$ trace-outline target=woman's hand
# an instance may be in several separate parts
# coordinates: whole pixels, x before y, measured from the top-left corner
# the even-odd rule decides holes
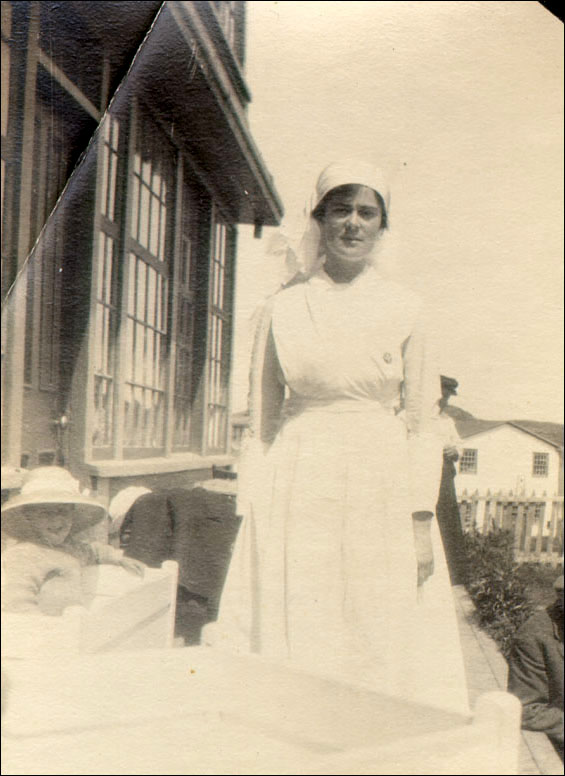
[[[123,557],[118,564],[127,571],[143,578],[146,566],[141,562],[135,559],[127,557]]]
[[[415,512],[413,515],[413,523],[415,547],[417,563],[417,583],[418,587],[422,586],[427,579],[434,573],[434,564],[433,549],[431,539],[431,521],[433,516],[431,512]]]

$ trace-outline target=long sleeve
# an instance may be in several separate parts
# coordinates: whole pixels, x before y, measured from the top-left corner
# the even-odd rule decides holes
[[[428,311],[422,309],[416,321],[411,334],[405,342],[403,349],[405,404],[406,420],[409,440],[410,472],[413,511],[429,511],[434,512],[441,475],[443,444],[437,432],[437,404],[441,394],[441,388],[438,365],[438,354]]]
[[[61,614],[65,607],[82,603],[82,593],[80,581],[80,566],[78,560],[68,553],[27,543],[22,543],[6,551],[2,560],[3,582],[2,607],[5,611],[39,613],[54,615]]]
[[[523,706],[522,725],[525,729],[544,732],[563,746],[564,711],[554,701],[552,690],[553,685],[557,686],[563,682],[562,654],[557,656],[558,645],[552,634],[543,640],[531,621],[522,628],[515,641],[509,664],[508,690],[519,698]],[[546,654],[552,645],[556,653],[555,666],[561,661],[561,676],[549,676]]]
[[[270,299],[264,306],[259,318],[255,335],[251,361],[248,398],[250,418],[250,435],[267,445],[271,444],[277,432],[284,395],[284,389],[273,336],[271,326],[273,299]]]
[[[42,581],[40,572],[36,572],[25,556],[17,547],[6,551],[2,560],[2,607],[3,611],[22,612],[39,612],[38,603],[38,596]]]
[[[250,419],[249,433],[244,442],[238,473],[238,499],[237,512],[241,515],[248,513],[251,485],[261,477],[266,454],[275,437],[279,427],[284,396],[284,387],[281,370],[277,357],[271,326],[273,298],[265,303],[258,317],[251,359],[248,402]]]

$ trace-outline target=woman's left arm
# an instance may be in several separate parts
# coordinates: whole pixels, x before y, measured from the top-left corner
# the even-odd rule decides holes
[[[438,351],[428,310],[422,310],[417,318],[410,336],[404,344],[403,350],[406,418],[409,438],[410,480],[415,547],[418,564],[418,585],[422,584],[433,573],[434,565],[431,537],[431,523],[437,502],[442,466],[442,444],[437,433],[437,402],[442,393],[438,365]]]
[[[443,443],[438,433],[437,407],[441,392],[441,387],[438,364],[439,358],[437,340],[429,311],[424,308],[416,318],[411,334],[404,344],[403,350],[406,422],[408,430],[412,488],[413,512],[422,511],[435,512],[441,475]]]

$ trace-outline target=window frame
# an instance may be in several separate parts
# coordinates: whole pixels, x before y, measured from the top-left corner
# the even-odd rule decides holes
[[[198,410],[196,383],[196,354],[199,336],[207,339],[207,332],[203,333],[199,323],[198,308],[202,295],[198,264],[203,248],[208,249],[207,231],[209,224],[211,201],[198,176],[183,155],[181,159],[178,184],[178,221],[176,231],[177,247],[175,252],[174,283],[173,349],[171,385],[171,419],[170,452],[191,452],[196,447],[201,450],[201,441],[197,431],[194,415]]]
[[[93,439],[96,423],[94,418],[90,442],[93,451],[104,451],[104,457],[110,457],[115,436],[116,368],[118,341],[118,325],[120,310],[120,222],[123,211],[118,182],[124,174],[125,165],[124,154],[127,144],[125,123],[123,117],[107,114],[103,121],[108,123],[100,128],[101,137],[99,141],[98,178],[101,182],[94,227],[95,231],[95,238],[93,242],[93,261],[92,300],[93,340],[90,348],[91,360],[95,359],[97,344],[95,337],[100,325],[98,315],[100,306],[108,313],[108,329],[102,324],[103,338],[107,338],[107,372],[98,369],[95,360],[92,369],[94,384],[93,388],[94,414],[96,414],[95,398],[97,391],[97,384],[103,383],[110,384],[110,407],[105,420],[111,428],[111,435],[104,445],[95,445]],[[107,267],[100,268],[101,258],[108,259],[106,248],[110,240],[113,246],[109,281],[110,285],[109,294],[106,293]],[[108,172],[105,165],[110,161],[114,151],[116,155],[115,160],[115,176]],[[115,192],[110,191],[111,179],[114,178]],[[112,127],[114,121],[117,126],[117,140]],[[100,292],[100,280],[102,280],[102,296]],[[108,206],[113,202],[113,208]]]
[[[549,477],[549,452],[540,452],[532,451],[532,477],[539,478],[545,478]],[[540,466],[540,461],[543,461],[543,467]],[[543,468],[543,471],[539,470]]]
[[[210,190],[193,160],[173,142],[159,118],[139,99],[135,98],[120,119],[120,143],[116,198],[117,215],[113,223],[102,211],[104,188],[103,132],[100,133],[96,188],[95,235],[92,262],[91,337],[89,342],[87,416],[84,445],[87,462],[122,461],[151,457],[167,457],[173,454],[228,454],[230,445],[229,431],[231,358],[232,354],[236,226],[223,210],[214,193]],[[153,268],[157,268],[156,259],[132,236],[134,155],[140,123],[139,116],[144,113],[152,120],[172,150],[172,166],[169,246],[167,250],[167,284],[166,351],[164,363],[163,444],[159,446],[128,447],[124,432],[127,352],[128,300],[131,294],[130,266],[133,253]],[[93,439],[95,424],[95,333],[100,304],[96,294],[96,281],[99,271],[101,244],[106,235],[115,240],[115,327],[113,407],[112,414],[114,437],[105,445],[95,446]],[[210,379],[209,370],[209,348],[211,344],[213,243],[214,225],[220,218],[229,236],[229,270],[225,278],[224,309],[213,313],[221,315],[228,325],[224,336],[223,369],[225,376],[225,433],[217,446],[208,445]],[[184,191],[191,186],[199,206],[189,281],[183,284],[182,252],[183,246]],[[176,437],[175,419],[176,380],[181,352],[191,361],[183,367],[189,372],[189,419],[182,444]],[[192,307],[192,347],[179,347],[178,335],[183,294]]]
[[[231,438],[229,423],[231,404],[230,382],[233,347],[233,331],[235,262],[237,231],[235,225],[229,223],[219,207],[214,203],[210,228],[208,310],[207,321],[206,377],[204,432],[203,442],[205,454],[223,453],[229,451]],[[219,238],[223,240],[223,246],[218,250]]]
[[[464,448],[463,447],[459,464],[459,473],[464,474],[478,474],[478,448]]]
[[[51,113],[49,105],[43,98],[37,82],[34,120],[34,146],[33,151],[35,184],[31,195],[29,251],[34,249],[32,258],[27,264],[24,346],[23,383],[27,387],[51,393],[58,392],[59,380],[62,293],[60,247],[64,224],[54,220],[48,239],[38,239],[49,218],[66,183],[72,167],[72,152],[64,128],[64,121],[60,115]]]

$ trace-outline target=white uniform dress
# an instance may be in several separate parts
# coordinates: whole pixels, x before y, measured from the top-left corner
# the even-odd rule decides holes
[[[244,517],[224,590],[218,622],[209,629],[204,640],[237,649],[254,651],[322,673],[370,686],[395,695],[453,709],[467,710],[465,682],[450,586],[441,543],[435,524],[432,528],[436,572],[418,589],[411,511],[434,510],[440,476],[441,446],[427,424],[440,393],[439,378],[422,321],[419,297],[367,267],[352,283],[337,284],[321,269],[311,279],[280,292],[271,299],[257,334],[252,370],[251,412],[255,435],[240,469],[240,510]],[[279,427],[268,437],[280,407],[283,383],[287,394]],[[404,381],[405,420],[396,415]]]

